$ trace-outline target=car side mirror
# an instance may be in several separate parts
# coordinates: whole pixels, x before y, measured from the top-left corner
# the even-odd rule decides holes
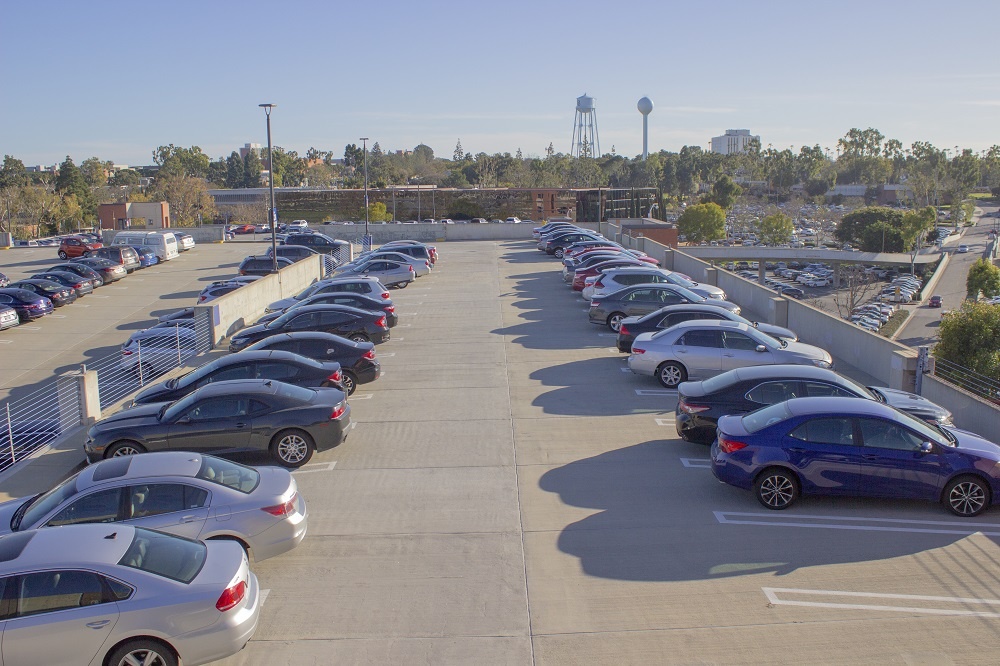
[[[756,346],[755,350],[760,353],[767,352],[767,348],[764,344],[760,344]]]
[[[933,443],[929,441],[925,441],[920,444],[919,450],[922,454],[927,454],[933,453],[934,449]]]
[[[175,422],[178,424],[190,424],[192,420],[190,416],[189,415],[185,415],[180,418]]]

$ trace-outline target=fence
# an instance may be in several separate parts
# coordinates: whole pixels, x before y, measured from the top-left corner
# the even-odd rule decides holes
[[[120,351],[88,364],[85,369],[97,374],[96,389],[101,410],[111,406],[130,394],[153,382],[170,370],[185,364],[191,357],[208,352],[212,347],[209,313],[204,310],[190,312],[190,317],[162,323],[133,335]],[[82,373],[70,373],[46,382],[29,394],[0,405],[0,472],[54,441],[62,435],[85,422],[86,386]]]
[[[940,358],[935,358],[933,364],[933,374],[937,377],[957,386],[972,394],[994,401],[1000,400],[1000,382],[992,378],[960,365]]]

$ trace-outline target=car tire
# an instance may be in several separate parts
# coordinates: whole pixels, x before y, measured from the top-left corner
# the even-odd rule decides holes
[[[560,247],[556,248],[553,254],[554,254],[555,258],[560,259],[562,259],[564,255],[564,248]]]
[[[797,499],[799,495],[799,486],[797,478],[790,472],[778,467],[772,467],[765,470],[758,475],[754,482],[754,493],[759,502],[765,507],[772,510],[782,510],[792,505]]]
[[[363,333],[354,333],[347,338],[351,340],[357,342],[369,342],[371,341],[367,335]]]
[[[91,252],[88,250],[89,251],[84,251],[82,256],[85,258],[89,258],[91,256]]]
[[[609,315],[606,322],[610,330],[617,334],[621,326],[621,321],[627,316],[623,313],[619,312],[614,312]]]
[[[357,379],[352,372],[344,371],[342,373],[342,378],[341,382],[348,396],[353,395],[357,387]]]
[[[178,666],[178,661],[177,657],[172,649],[159,641],[148,639],[137,639],[125,642],[111,652],[105,663],[109,666],[125,666],[138,663],[151,666]]]
[[[953,514],[963,517],[972,517],[978,515],[991,505],[991,494],[989,486],[982,478],[976,476],[968,475],[954,478],[945,488],[942,499],[945,505]]]
[[[404,289],[408,286],[410,282],[408,281],[404,281],[406,282],[401,282],[396,284],[396,288],[399,289]]]
[[[58,256],[59,258],[64,260],[68,259],[68,256],[66,252],[62,250],[58,250]]]
[[[135,441],[129,440],[122,440],[111,445],[105,452],[105,458],[120,457],[130,455],[138,455],[146,452],[147,449]]]
[[[656,376],[658,381],[666,388],[673,389],[683,382],[687,380],[687,373],[685,368],[679,363],[669,361],[661,364],[656,370]]]
[[[288,429],[280,432],[272,439],[270,449],[273,456],[282,466],[290,468],[297,468],[307,463],[311,458],[315,449],[315,445],[310,435],[302,430],[294,429]]]

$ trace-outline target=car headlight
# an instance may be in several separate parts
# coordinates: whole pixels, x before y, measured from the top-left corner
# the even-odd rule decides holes
[[[832,362],[824,359],[813,359],[813,364],[821,368],[828,369],[832,368]]]

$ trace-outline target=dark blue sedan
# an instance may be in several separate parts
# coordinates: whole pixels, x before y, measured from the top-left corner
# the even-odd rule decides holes
[[[8,288],[0,288],[0,305],[7,306],[15,309],[21,321],[31,321],[53,312],[53,304],[49,299],[27,290],[7,287]]]
[[[717,436],[711,451],[713,472],[720,481],[745,489],[752,489],[761,505],[776,510],[790,507],[801,494],[883,497],[941,501],[954,515],[975,516],[990,506],[1000,492],[1000,447],[973,433],[949,427],[936,427],[887,405],[862,398],[832,398],[798,398],[778,403],[742,416],[732,415],[719,418]]]
[[[159,263],[159,258],[152,249],[142,246],[130,246],[136,251],[140,264],[140,268],[144,268]]]

